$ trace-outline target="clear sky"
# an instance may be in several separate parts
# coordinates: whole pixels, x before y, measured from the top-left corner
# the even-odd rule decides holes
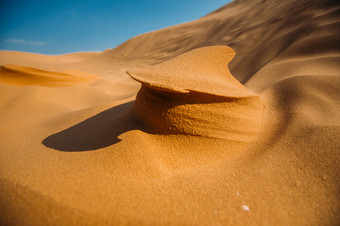
[[[83,51],[101,51],[108,48],[112,48],[137,35],[151,31],[197,19],[222,6],[231,1],[229,0],[0,0],[0,50],[12,50],[32,52],[48,54],[58,54]]]

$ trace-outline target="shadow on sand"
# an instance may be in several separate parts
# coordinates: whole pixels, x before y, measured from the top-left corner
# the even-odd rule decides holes
[[[130,102],[109,109],[104,111],[69,128],[49,136],[42,141],[42,144],[47,147],[62,151],[76,152],[79,151],[88,151],[108,147],[121,141],[118,136],[128,131],[136,129],[140,129],[140,127],[127,111],[132,106],[134,102]]]

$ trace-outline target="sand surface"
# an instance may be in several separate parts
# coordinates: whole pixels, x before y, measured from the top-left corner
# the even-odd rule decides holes
[[[115,225],[120,224],[143,225],[340,225],[340,1],[320,1],[236,0],[231,3],[195,21],[144,34],[131,39],[116,48],[99,53],[75,53],[55,56],[0,50],[0,225]]]

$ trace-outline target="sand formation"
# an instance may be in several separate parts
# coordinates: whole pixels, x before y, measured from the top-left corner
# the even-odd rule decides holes
[[[55,56],[0,50],[0,169],[0,225],[315,225],[339,225],[340,219],[340,104],[339,100],[340,92],[340,2],[336,0],[235,0],[229,4],[197,20],[137,36],[115,48],[98,53],[78,53]],[[239,83],[230,75],[227,66],[234,53],[222,44],[232,47],[237,54],[228,67]],[[265,106],[260,128],[260,113],[263,105],[256,95],[260,97]],[[58,74],[70,70],[86,72],[66,75]],[[87,74],[96,74],[95,80],[86,80]],[[125,73],[128,68],[131,75],[138,83]],[[201,57],[206,54],[217,57]]]
[[[76,70],[72,70],[60,72],[49,71],[35,68],[20,66],[11,64],[0,66],[0,74],[1,72],[0,80],[1,82],[13,85],[17,85],[21,86],[30,85],[51,86],[51,87],[58,86],[71,86],[96,80],[99,78],[95,75]]]
[[[224,46],[214,46],[201,48],[191,51],[165,62],[136,71],[128,71],[127,73],[134,79],[142,83],[142,86],[137,95],[133,110],[133,115],[147,127],[158,133],[178,133],[211,137],[244,142],[249,142],[252,136],[260,130],[263,105],[259,97],[255,94],[251,92],[234,78],[229,71],[228,65],[236,53],[231,48]]]

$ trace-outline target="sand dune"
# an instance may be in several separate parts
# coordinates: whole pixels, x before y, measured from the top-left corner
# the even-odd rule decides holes
[[[7,65],[1,66],[0,71],[1,75],[0,78],[0,82],[2,82],[14,85],[29,85],[52,86],[70,86],[75,85],[81,83],[92,81],[97,79],[98,76],[79,71],[75,71],[56,72],[33,68],[20,66],[11,64]]]
[[[338,225],[340,221],[340,102],[340,75],[339,2],[334,0],[319,1],[315,0],[288,1],[236,0],[198,20],[134,37],[116,48],[99,53],[79,53],[54,56],[0,50],[0,207],[0,225],[114,225],[118,224],[151,225]],[[79,73],[65,72],[70,70],[82,71]]]

